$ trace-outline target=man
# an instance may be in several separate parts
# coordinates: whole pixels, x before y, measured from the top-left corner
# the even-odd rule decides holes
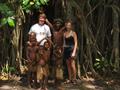
[[[39,19],[38,23],[37,23],[32,26],[31,27],[29,33],[32,32],[34,32],[36,35],[37,42],[40,42],[42,39],[47,38],[50,40],[51,40],[51,32],[49,27],[46,23],[45,25],[46,17],[46,15],[43,13],[39,15]],[[45,40],[43,40],[40,44],[41,46],[44,45]]]
[[[63,37],[64,30],[65,28],[63,26],[63,21],[60,19],[58,18],[54,20],[53,25],[47,20],[47,24],[51,27],[53,35],[53,44],[54,42],[53,50],[52,61],[53,59],[52,63],[52,67],[53,65],[52,70],[52,71],[54,74],[56,84],[62,83],[61,82],[61,81],[63,78],[63,56],[62,58],[63,54],[63,40],[64,42]]]

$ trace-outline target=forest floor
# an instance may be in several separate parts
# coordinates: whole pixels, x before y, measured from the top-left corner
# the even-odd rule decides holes
[[[114,76],[102,78],[103,79],[99,79],[89,78],[91,77],[87,78],[82,78],[82,80],[78,80],[77,82],[79,82],[75,85],[71,84],[66,84],[62,83],[62,84],[56,87],[54,84],[55,83],[49,82],[48,86],[48,90],[120,90],[120,75],[114,75]],[[25,81],[25,77],[23,81],[19,80],[21,79],[21,77],[17,77],[13,80],[0,80],[0,90],[38,90],[33,88],[28,88],[27,83]]]

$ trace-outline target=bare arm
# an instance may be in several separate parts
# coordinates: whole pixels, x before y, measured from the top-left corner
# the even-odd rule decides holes
[[[64,26],[58,31],[63,32],[65,30],[65,26]]]
[[[29,51],[30,53],[29,48],[30,50],[29,45],[26,50],[26,52],[27,62],[31,61],[30,60],[29,53]]]
[[[75,44],[74,47],[72,54],[72,56],[73,58],[76,54],[78,43],[76,32],[73,33],[74,43]]]
[[[48,19],[46,19],[46,23],[53,31],[54,29],[54,28],[52,24],[50,23]]]

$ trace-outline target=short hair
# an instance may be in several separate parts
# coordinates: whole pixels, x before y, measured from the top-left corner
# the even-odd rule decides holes
[[[63,24],[63,20],[59,18],[55,19],[54,18],[54,23],[60,23],[62,25]]]
[[[30,32],[31,37],[32,36],[36,36],[36,33],[34,32]]]
[[[39,15],[39,19],[41,17],[46,18],[46,17],[45,13],[40,13]]]

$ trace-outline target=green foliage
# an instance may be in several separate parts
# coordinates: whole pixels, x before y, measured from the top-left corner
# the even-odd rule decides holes
[[[7,21],[9,25],[9,26],[14,27],[15,25],[15,23],[13,19],[9,17],[7,20]]]
[[[2,67],[2,71],[0,72],[5,73],[15,73],[16,71],[15,67],[11,67],[7,64]]]
[[[11,10],[11,8],[5,3],[0,3],[0,11],[2,15],[2,18],[0,20],[0,27],[1,27],[7,24],[11,27],[14,27],[15,25],[14,18],[12,18],[14,15],[15,14],[13,10]]]
[[[10,17],[14,15],[15,14],[13,10],[11,10],[11,8],[5,3],[0,3],[0,11],[2,15],[3,13],[4,17]]]
[[[5,25],[7,22],[7,18],[2,18],[1,21],[1,26]]]
[[[103,56],[100,60],[100,58],[96,58],[96,61],[94,65],[95,69],[99,71],[105,72],[109,66],[108,60],[106,60]]]
[[[22,3],[23,10],[27,13],[28,13],[33,9],[41,9],[39,8],[43,5],[47,5],[49,0],[22,0],[21,4]]]
[[[11,27],[15,27],[15,23],[14,18],[10,17],[6,17],[8,18],[2,18],[0,22],[1,23],[0,27],[1,27],[7,24]]]

